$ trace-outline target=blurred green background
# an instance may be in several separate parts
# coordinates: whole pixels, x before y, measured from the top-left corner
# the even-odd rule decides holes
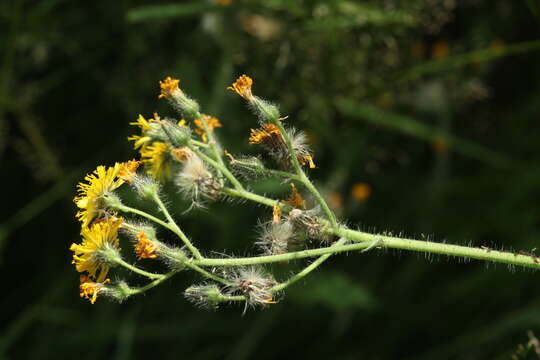
[[[255,78],[254,93],[279,103],[290,124],[309,133],[318,167],[310,172],[344,222],[367,231],[384,231],[422,239],[528,251],[537,247],[540,237],[540,4],[534,0],[387,0],[383,1],[235,0],[228,4],[213,2],[10,0],[0,2],[0,155],[3,196],[0,211],[0,263],[4,283],[1,298],[0,357],[7,359],[116,359],[171,358],[212,359],[271,359],[279,357],[322,359],[483,359],[538,358],[534,351],[522,356],[517,346],[528,343],[527,329],[540,335],[540,290],[536,290],[539,273],[490,264],[386,250],[332,257],[320,270],[289,290],[281,302],[263,311],[250,311],[242,317],[242,306],[230,306],[213,313],[195,308],[182,297],[182,290],[199,279],[189,272],[120,305],[101,298],[94,306],[78,297],[78,276],[71,263],[70,243],[80,241],[73,200],[76,183],[99,164],[109,165],[137,156],[125,137],[137,132],[127,124],[140,114],[175,115],[165,102],[157,100],[158,81],[169,75],[181,78],[182,88],[201,103],[204,112],[219,117],[224,126],[218,133],[226,149],[236,154],[255,151],[247,145],[248,131],[257,123],[239,97],[224,89],[242,72]],[[257,218],[269,216],[260,206],[225,203],[181,216],[181,224],[203,250],[252,255]],[[253,185],[272,196],[281,197],[287,188],[271,181]],[[173,191],[167,198],[178,217],[186,206]],[[302,264],[275,265],[277,276],[282,279]],[[140,264],[148,269],[159,269],[147,261]]]

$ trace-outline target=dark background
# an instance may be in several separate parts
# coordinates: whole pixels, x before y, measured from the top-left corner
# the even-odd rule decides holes
[[[80,241],[73,200],[76,183],[99,164],[109,165],[137,156],[125,137],[137,132],[127,124],[141,114],[175,115],[164,101],[158,101],[158,81],[169,75],[182,79],[181,87],[200,102],[204,112],[219,117],[224,126],[217,134],[232,153],[255,153],[246,140],[256,121],[238,96],[224,90],[242,72],[254,77],[256,94],[279,103],[290,124],[305,130],[311,139],[318,167],[310,173],[344,222],[367,231],[387,232],[422,239],[533,252],[540,238],[540,117],[540,5],[534,0],[382,1],[235,0],[230,6],[201,1],[168,3],[131,1],[0,1],[0,154],[1,168],[0,247],[1,286],[0,357],[11,359],[132,359],[154,358],[233,359],[290,357],[317,359],[510,359],[527,340],[527,329],[540,335],[540,295],[537,272],[491,264],[386,250],[332,257],[321,269],[290,289],[279,304],[241,316],[242,306],[229,306],[212,313],[195,308],[184,299],[181,291],[199,279],[185,272],[166,283],[119,305],[101,297],[94,306],[78,297],[78,276],[71,261],[70,243]],[[173,191],[167,198],[183,227],[203,250],[252,255],[257,219],[270,216],[266,210],[251,204],[219,204],[181,216],[185,205]],[[272,181],[253,185],[271,196],[282,197],[287,188]],[[351,192],[355,184],[367,184],[372,191],[366,199],[355,198]],[[274,265],[278,279],[299,268],[301,264]],[[139,265],[149,269],[160,269],[147,260]],[[521,358],[538,358],[531,352]]]

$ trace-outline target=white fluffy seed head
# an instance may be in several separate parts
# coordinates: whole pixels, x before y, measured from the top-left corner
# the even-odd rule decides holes
[[[264,253],[271,255],[287,253],[289,244],[294,237],[295,236],[293,224],[290,222],[286,221],[284,222],[275,223],[271,222],[260,224],[260,231],[258,239],[255,243]]]
[[[213,176],[213,175],[208,169],[205,163],[197,155],[192,155],[187,158],[181,170],[176,177],[175,183],[183,194],[194,202],[194,204],[198,204],[202,197],[209,199],[216,199],[219,195],[219,190],[221,187],[221,182]]]

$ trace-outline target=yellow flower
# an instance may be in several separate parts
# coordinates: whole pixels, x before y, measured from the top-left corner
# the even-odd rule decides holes
[[[160,118],[158,114],[154,112],[154,118],[147,120],[140,114],[137,121],[129,123],[131,125],[138,126],[141,130],[141,135],[134,135],[128,138],[129,141],[135,141],[134,148],[137,149],[143,146],[152,140],[151,137],[144,135],[152,128],[150,123],[155,122],[159,122]]]
[[[251,88],[253,83],[252,79],[246,75],[241,75],[232,85],[232,86],[227,87],[227,90],[231,90],[234,91],[245,99],[251,101],[254,99]]]
[[[206,143],[208,140],[207,135],[204,128],[203,119],[206,123],[208,130],[208,131],[212,132],[214,128],[216,128],[223,127],[218,118],[212,117],[208,115],[202,114],[203,120],[197,119],[194,122],[197,128],[195,130],[196,133],[201,136],[202,140]]]
[[[170,165],[168,160],[169,152],[169,145],[165,143],[161,142],[154,142],[150,145],[146,145],[140,150],[142,162],[150,168],[146,172],[157,180],[162,181],[167,180],[171,178],[171,172]]]
[[[94,304],[97,299],[98,294],[103,291],[104,285],[110,282],[110,279],[107,279],[102,282],[95,282],[91,281],[89,277],[85,275],[81,275],[80,280],[80,297],[90,300],[91,304]]]
[[[106,277],[110,267],[108,263],[104,261],[102,251],[112,250],[119,251],[118,230],[124,220],[121,218],[112,217],[105,220],[95,223],[90,227],[83,227],[81,233],[83,240],[81,244],[72,244],[70,250],[74,252],[72,264],[75,264],[77,272],[87,272],[90,278],[95,279],[97,278],[97,282],[102,282]]]
[[[117,163],[112,167],[98,166],[94,172],[85,176],[85,180],[87,183],[82,182],[78,184],[78,196],[74,198],[74,201],[81,210],[77,212],[76,216],[82,223],[83,228],[88,226],[96,216],[97,216],[103,211],[100,208],[100,201],[103,196],[116,189],[124,183],[123,179],[118,179],[117,175],[122,166],[121,164]]]
[[[171,98],[174,94],[175,92],[180,91],[179,86],[180,80],[178,79],[174,79],[170,77],[168,77],[164,79],[165,80],[159,82],[161,91],[160,95],[158,97],[159,99],[164,98]]]
[[[131,183],[135,175],[138,168],[141,164],[141,161],[131,160],[126,162],[122,163],[119,171],[117,175],[118,177],[119,178],[129,183]]]
[[[139,259],[153,259],[157,258],[156,252],[157,248],[156,244],[148,238],[144,231],[141,231],[137,236],[137,242],[135,245],[135,253]]]
[[[251,129],[251,134],[249,138],[249,144],[262,144],[266,143],[270,145],[273,143],[279,142],[282,143],[283,141],[278,127],[272,124],[267,123],[263,125],[261,129]]]

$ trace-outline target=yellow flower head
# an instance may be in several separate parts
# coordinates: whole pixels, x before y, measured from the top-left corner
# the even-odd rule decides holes
[[[81,209],[77,212],[76,216],[82,223],[83,228],[88,226],[96,216],[97,216],[103,211],[100,207],[100,201],[103,196],[116,189],[125,182],[121,179],[117,178],[118,173],[121,168],[121,164],[117,163],[112,167],[98,166],[94,172],[85,176],[86,183],[82,182],[78,184],[78,196],[74,198],[74,202]]]
[[[104,285],[110,282],[110,279],[107,279],[102,282],[93,282],[89,277],[85,275],[81,275],[80,280],[80,297],[90,300],[90,304],[94,304],[97,299],[98,294],[104,289]]]
[[[160,95],[158,97],[159,99],[164,98],[171,98],[174,94],[175,92],[180,91],[179,86],[180,80],[178,79],[174,79],[170,77],[168,77],[164,79],[165,80],[159,82],[161,91]]]
[[[271,144],[275,142],[279,142],[282,141],[281,135],[280,131],[278,127],[272,124],[267,123],[263,125],[262,129],[251,129],[251,134],[249,138],[249,144]]]
[[[133,178],[136,174],[136,172],[138,168],[141,164],[143,162],[134,160],[130,160],[121,164],[121,166],[117,176],[121,179],[131,184]]]
[[[161,120],[158,114],[154,113],[153,118],[147,120],[140,114],[137,121],[129,123],[131,125],[138,126],[141,130],[141,135],[134,135],[128,138],[129,141],[135,141],[134,148],[137,149],[143,146],[152,140],[151,136],[146,136],[146,134],[151,128],[151,123],[158,122]]]
[[[150,145],[146,145],[140,150],[142,161],[148,168],[147,173],[157,180],[162,182],[167,180],[171,178],[171,171],[168,156],[169,158],[169,145],[165,143],[161,142],[154,142]]]
[[[157,258],[156,249],[157,251],[157,245],[152,241],[147,236],[143,230],[137,236],[137,242],[135,245],[135,253],[139,259],[153,259]]]
[[[197,128],[195,130],[196,133],[201,136],[202,140],[206,143],[208,140],[207,135],[205,131],[203,121],[205,121],[209,132],[213,132],[214,128],[218,128],[222,127],[222,125],[219,120],[218,118],[212,117],[208,115],[203,114],[202,116],[202,120],[198,119],[194,120],[194,122]]]
[[[245,99],[251,102],[254,98],[251,87],[252,87],[253,81],[251,78],[246,75],[241,75],[232,85],[232,86],[227,87],[227,90],[231,90],[234,91]]]
[[[95,223],[90,227],[83,227],[81,233],[83,240],[81,244],[72,244],[70,250],[74,252],[72,264],[75,264],[77,272],[87,272],[90,278],[95,279],[97,278],[97,282],[102,282],[106,277],[110,267],[108,263],[103,258],[102,251],[111,250],[119,251],[118,231],[124,219],[112,217],[105,220]]]

